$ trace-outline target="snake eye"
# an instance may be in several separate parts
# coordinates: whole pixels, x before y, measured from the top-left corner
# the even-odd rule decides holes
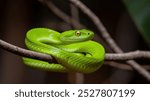
[[[75,34],[76,36],[80,36],[81,34],[81,32],[80,31],[76,31]]]

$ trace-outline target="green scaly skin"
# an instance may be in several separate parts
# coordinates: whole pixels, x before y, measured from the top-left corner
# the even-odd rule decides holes
[[[73,72],[90,73],[95,71],[99,69],[103,63],[105,55],[105,51],[103,47],[103,46],[96,42],[91,40],[93,38],[94,34],[92,31],[84,29],[80,30],[71,30],[60,33],[56,31],[50,29],[44,28],[34,28],[27,32],[26,38],[25,39],[25,43],[27,47],[31,50],[43,53],[48,54],[52,56],[56,59],[57,63],[49,63],[44,61],[28,58],[23,57],[23,62],[27,65],[34,68],[41,69],[48,71],[63,72]]]

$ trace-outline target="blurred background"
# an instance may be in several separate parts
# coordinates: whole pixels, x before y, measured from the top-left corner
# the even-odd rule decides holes
[[[25,48],[24,40],[26,32],[31,28],[40,27],[45,27],[53,29],[61,32],[66,30],[73,29],[87,28],[94,31],[96,34],[95,40],[101,43],[105,46],[107,52],[112,52],[109,46],[104,42],[100,36],[100,34],[95,26],[91,20],[84,14],[78,9],[69,2],[69,0],[50,0],[53,4],[68,15],[73,17],[80,22],[83,26],[77,26],[73,24],[75,23],[70,24],[66,23],[63,19],[54,12],[55,9],[51,9],[49,8],[39,0],[0,0],[0,39],[4,40],[12,44],[20,47]],[[2,49],[0,49],[0,83],[18,83],[33,84],[38,83],[42,84],[43,83],[52,84],[57,83],[55,84],[74,83],[88,83],[92,84],[94,83],[98,84],[102,83],[106,83],[110,84],[115,83],[149,83],[140,75],[134,71],[124,70],[113,67],[107,65],[103,65],[101,69],[91,74],[86,74],[73,73],[75,74],[69,73],[59,73],[42,71],[29,68],[22,63],[22,57],[13,54]],[[149,50],[148,45],[140,33],[132,19],[132,18],[125,5],[123,1],[119,0],[81,0],[84,4],[88,6],[101,20],[118,44],[125,52],[137,50]],[[142,64],[148,63],[148,61],[143,59],[144,60],[138,60],[139,63]]]

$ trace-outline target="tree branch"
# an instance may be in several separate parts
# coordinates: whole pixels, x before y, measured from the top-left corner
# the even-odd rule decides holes
[[[92,20],[98,29],[102,34],[101,34],[104,39],[106,40],[107,44],[111,47],[114,52],[119,53],[123,53],[123,51],[121,49],[111,37],[109,33],[106,29],[105,27],[99,18],[85,5],[79,0],[70,0],[70,2],[71,2],[81,9],[82,11],[83,12]],[[149,82],[150,80],[150,73],[144,69],[137,63],[133,60],[130,60],[126,62],[134,68],[132,69],[134,69],[139,73],[145,77]]]
[[[113,61],[105,61],[104,64],[105,65],[109,66],[120,69],[125,70],[133,70],[133,68],[131,66],[124,63],[117,62]],[[143,68],[147,70],[150,70],[150,65],[142,65]]]
[[[0,40],[0,47],[3,49],[15,54],[18,55],[25,57],[34,58],[32,59],[37,59],[50,62],[55,62],[54,58],[53,58],[49,55],[41,53],[28,50],[18,47],[14,45],[8,43],[2,40]]]
[[[146,58],[150,59],[150,51],[142,51],[138,50],[136,51],[125,53],[116,53],[118,54],[111,53],[113,54],[110,53],[106,54],[105,59],[108,60],[112,60],[110,61],[115,60],[120,60],[118,61],[123,60],[129,60],[142,58]]]
[[[36,59],[50,62],[56,62],[56,61],[52,56],[45,54],[29,50],[24,49],[19,47],[6,42],[0,39],[0,46],[1,48],[17,55],[24,56],[22,57],[27,57]],[[145,58],[150,59],[150,51],[132,51],[134,52],[122,53],[106,53],[105,60],[106,61],[116,61],[114,60],[118,61],[123,60],[121,61],[125,60],[124,61],[128,60],[135,59]]]

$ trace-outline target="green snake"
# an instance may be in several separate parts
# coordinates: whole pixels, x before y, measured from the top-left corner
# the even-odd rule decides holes
[[[25,42],[26,46],[31,50],[51,55],[53,57],[54,57],[57,62],[55,63],[51,63],[44,61],[23,57],[23,60],[24,64],[37,69],[40,69],[48,71],[63,72],[76,72],[87,73],[91,73],[99,69],[102,65],[104,61],[105,53],[105,51],[102,45],[94,41],[92,41],[94,34],[92,31],[86,29],[76,30],[70,30],[60,33],[54,30],[46,28],[34,28],[30,30],[29,30],[26,35]]]

